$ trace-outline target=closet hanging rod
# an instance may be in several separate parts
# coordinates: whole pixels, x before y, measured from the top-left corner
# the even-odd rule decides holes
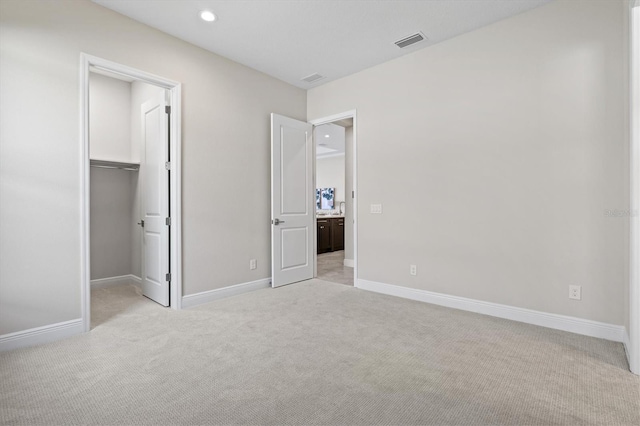
[[[114,161],[104,160],[90,159],[90,166],[93,167],[109,169],[119,169],[131,171],[138,171],[140,166],[139,164],[135,163],[118,162]]]
[[[140,170],[138,168],[122,167],[111,166],[95,165],[91,165],[91,167],[109,169],[117,169],[131,171],[136,171]]]

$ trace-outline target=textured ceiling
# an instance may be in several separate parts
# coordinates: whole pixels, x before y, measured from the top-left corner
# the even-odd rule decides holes
[[[96,3],[191,43],[302,88],[311,88],[395,58],[544,4],[552,0],[92,0]],[[399,49],[394,42],[420,30],[429,39],[404,49]],[[206,23],[199,18],[199,12],[205,9],[213,11],[219,17],[214,23]],[[307,83],[300,80],[315,72],[326,77],[314,83]]]

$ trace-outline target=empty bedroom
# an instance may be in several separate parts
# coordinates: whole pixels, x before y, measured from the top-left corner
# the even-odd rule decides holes
[[[307,0],[0,0],[0,425],[206,425],[640,425],[640,2],[636,0]]]

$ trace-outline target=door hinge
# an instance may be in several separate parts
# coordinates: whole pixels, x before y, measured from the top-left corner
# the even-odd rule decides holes
[[[169,226],[171,225],[171,219],[170,217],[166,217],[165,223],[168,227]]]
[[[171,114],[171,106],[167,105],[166,107],[165,105],[165,113],[167,114]]]
[[[171,170],[171,162],[165,162],[165,169],[167,170]]]
[[[352,191],[352,198],[355,198],[355,191]]]
[[[169,281],[167,282],[171,281],[171,273],[167,273],[166,276],[166,281]]]

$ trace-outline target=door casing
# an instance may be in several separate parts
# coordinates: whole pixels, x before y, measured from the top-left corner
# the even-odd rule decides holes
[[[89,112],[89,77],[91,67],[122,75],[169,90],[171,106],[170,125],[170,156],[171,160],[170,189],[170,215],[171,219],[170,236],[170,254],[171,282],[170,299],[171,309],[181,310],[182,295],[181,216],[181,83],[121,64],[84,53],[80,53],[80,137],[82,149],[81,162],[81,275],[81,308],[83,328],[85,332],[90,330],[90,207]]]
[[[333,115],[312,120],[307,121],[315,127],[320,125],[327,124],[346,119],[353,119],[353,146],[352,153],[353,189],[354,193],[353,202],[353,220],[354,272],[354,287],[358,287],[358,230],[358,224],[357,215],[358,211],[357,202],[358,198],[357,179],[357,110],[354,109]],[[313,252],[314,266],[314,278],[317,277],[317,235],[314,231],[314,248]],[[313,187],[316,188],[316,160],[313,163]],[[317,141],[314,138],[313,145],[313,153],[314,159],[316,154],[316,145]],[[317,228],[317,221],[314,214],[314,229]]]
[[[625,345],[631,372],[640,376],[640,194],[640,117],[640,67],[640,0],[631,0],[629,4],[629,60],[629,81],[630,85],[629,104],[629,117],[630,131],[629,135],[630,179],[630,199],[629,222],[630,227],[629,264],[629,328],[625,337]]]

